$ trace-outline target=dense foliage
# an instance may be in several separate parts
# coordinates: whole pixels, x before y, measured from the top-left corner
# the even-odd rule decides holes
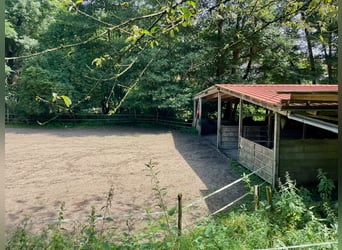
[[[217,82],[234,83],[297,83],[301,84],[336,83],[337,75],[337,0],[317,0],[299,1],[247,0],[175,1],[163,0],[127,1],[119,0],[111,1],[31,0],[6,1],[5,19],[6,23],[6,103],[7,111],[25,118],[32,116],[53,115],[64,112],[73,113],[100,107],[104,99],[112,113],[119,112],[144,113],[183,117],[189,116],[192,107],[191,98],[194,93]],[[52,102],[53,94],[60,96],[68,96],[73,104],[67,108],[62,100]]]

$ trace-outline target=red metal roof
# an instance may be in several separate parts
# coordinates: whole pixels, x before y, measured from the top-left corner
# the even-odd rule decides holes
[[[270,85],[262,84],[217,84],[216,87],[224,93],[233,96],[240,98],[249,100],[256,103],[264,103],[268,106],[271,106],[281,108],[284,101],[291,101],[291,93],[302,93],[306,92],[315,93],[320,93],[329,92],[337,94],[338,90],[338,85],[299,85],[293,84],[283,85],[274,84]]]

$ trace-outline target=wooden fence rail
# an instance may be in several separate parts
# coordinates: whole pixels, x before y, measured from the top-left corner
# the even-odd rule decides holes
[[[63,123],[79,124],[81,123],[105,125],[133,124],[140,124],[144,123],[151,124],[159,124],[161,125],[179,128],[191,128],[192,124],[192,120],[182,120],[172,117],[168,117],[149,115],[125,114],[106,115],[100,114],[79,114],[74,117],[62,116],[59,117],[53,121],[54,124]],[[43,117],[35,117],[21,118],[15,115],[11,114],[6,117],[5,124],[9,125],[12,124],[37,124],[37,120],[42,121],[46,121],[52,118],[47,116]]]

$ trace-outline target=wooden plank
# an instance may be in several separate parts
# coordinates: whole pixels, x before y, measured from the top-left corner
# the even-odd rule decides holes
[[[230,136],[222,135],[222,141],[238,141],[238,137],[234,135],[235,136]]]
[[[197,104],[196,106],[196,100],[193,100],[193,122],[192,127],[196,127],[196,118],[197,120],[196,108]]]
[[[279,166],[279,149],[280,131],[280,115],[279,113],[275,113],[274,120],[274,135],[273,142],[274,140],[273,155],[273,165],[272,184],[274,188],[276,184],[276,182],[277,178],[278,180]]]
[[[249,140],[245,138],[241,137],[240,145],[241,147],[239,153],[239,162],[243,165],[248,169],[252,171],[257,170],[255,169],[264,168],[256,173],[259,177],[272,184],[273,166],[273,151],[255,143],[255,142]],[[269,156],[271,152],[271,157]]]
[[[221,135],[223,136],[222,137],[230,138],[234,139],[238,139],[238,137],[235,133],[231,133],[227,134],[229,133],[225,133]]]
[[[221,142],[222,144],[231,143],[235,145],[236,149],[238,145],[238,126],[222,126],[221,129]]]
[[[202,112],[202,98],[199,98],[198,105],[198,111],[199,113],[198,122],[199,120],[198,125],[198,134],[201,135],[201,128]]]
[[[338,94],[336,93],[292,93],[290,97],[290,102],[298,102],[302,101],[304,102],[308,101],[321,102],[338,102]]]
[[[212,101],[218,98],[218,93],[212,93],[214,94],[207,95],[202,97],[203,100],[208,101]]]
[[[242,127],[243,123],[242,125],[243,117],[243,103],[242,99],[240,99],[239,104],[239,117],[238,132],[238,138],[239,142],[237,143],[240,143],[240,139],[242,136],[242,129],[243,129]]]
[[[222,143],[221,148],[226,149],[237,149],[238,147],[238,143],[237,141],[233,142],[222,141]]]
[[[257,143],[256,148],[256,152],[260,152],[265,155],[266,155],[270,158],[273,158],[273,150],[268,148],[261,145],[258,145]]]
[[[221,138],[222,140],[221,133],[221,119],[222,115],[221,110],[222,112],[221,107],[221,94],[222,93],[218,92],[218,103],[217,110],[218,108],[217,113],[217,147],[218,149],[221,145]]]
[[[222,126],[221,129],[222,136],[228,136],[236,138],[238,138],[238,126]]]

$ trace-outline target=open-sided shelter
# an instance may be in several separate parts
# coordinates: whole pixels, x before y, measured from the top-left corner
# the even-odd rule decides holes
[[[256,173],[262,178],[273,185],[277,183],[278,178],[283,178],[287,171],[298,185],[314,185],[317,181],[317,175],[319,167],[330,178],[337,181],[338,135],[337,117],[338,113],[338,85],[302,85],[288,84],[284,85],[246,84],[217,84],[194,95],[194,117],[193,124],[201,135],[216,134],[216,143],[218,148],[251,170],[261,169]]]

